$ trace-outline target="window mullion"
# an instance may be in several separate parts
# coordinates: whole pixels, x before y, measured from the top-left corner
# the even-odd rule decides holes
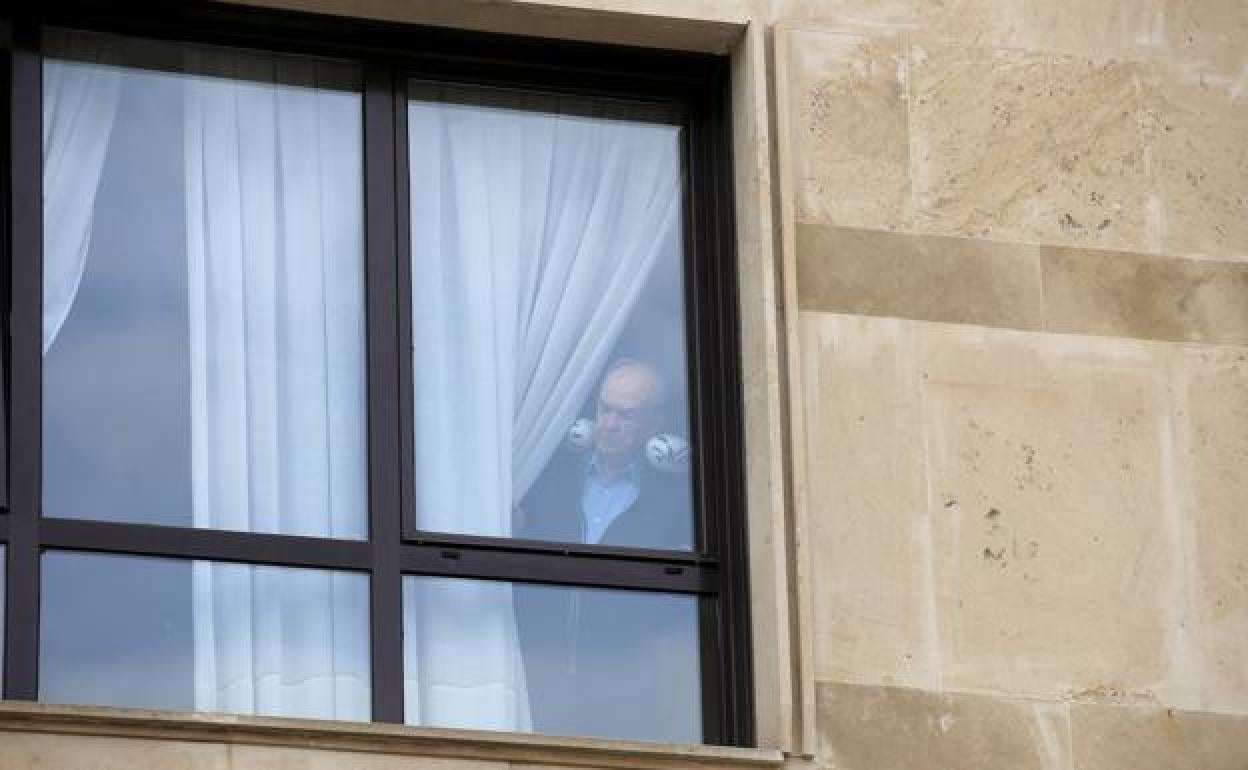
[[[3,316],[0,320],[0,331],[3,335],[0,345],[0,508],[7,512],[9,491],[8,468],[9,434],[8,428],[9,416],[9,379],[7,373],[10,369],[9,348],[9,310],[10,272],[9,213],[7,205],[10,180],[8,176],[9,158],[6,154],[0,166],[4,170],[6,179],[0,180],[0,200],[5,204],[0,212],[0,253],[4,256],[3,265],[0,271],[0,305]],[[13,45],[13,30],[12,19],[0,17],[0,76],[10,83],[11,72],[9,64]],[[7,114],[0,122],[0,141],[8,150],[9,136],[9,122]],[[0,531],[0,539],[7,539],[7,521]],[[4,109],[11,109],[11,100],[3,100]],[[7,88],[3,93],[7,96],[10,92]]]
[[[403,540],[416,537],[414,433],[413,373],[412,271],[411,262],[411,214],[410,169],[407,110],[408,106],[407,84],[409,73],[400,69],[395,76],[394,100],[395,206],[397,246],[397,274],[396,281],[399,352],[398,359],[400,455],[400,515]]]
[[[706,182],[707,213],[702,222],[709,247],[703,273],[713,311],[699,330],[705,339],[714,341],[704,360],[710,375],[699,382],[699,393],[710,394],[709,424],[720,426],[715,442],[705,445],[712,453],[708,459],[706,480],[716,492],[716,526],[709,529],[725,572],[717,609],[717,675],[720,685],[720,743],[752,746],[755,740],[753,721],[752,673],[748,570],[748,526],[745,504],[744,446],[737,271],[734,241],[734,192],[730,174],[732,137],[728,121],[730,97],[726,78],[706,95],[705,114],[700,123],[705,153],[696,160],[706,165],[693,171]]]
[[[11,292],[10,305],[10,438],[23,449],[9,457],[9,539],[7,551],[7,584],[4,696],[9,699],[37,699],[40,524],[42,325],[42,124],[41,63],[38,26],[25,22],[14,24],[10,77],[9,179]]]
[[[372,712],[373,721],[403,723],[402,660],[402,593],[400,565],[400,419],[399,360],[397,265],[396,185],[403,179],[396,168],[395,77],[389,66],[371,63],[365,68],[364,137],[366,280],[368,331],[369,498],[372,559],[371,590]]]

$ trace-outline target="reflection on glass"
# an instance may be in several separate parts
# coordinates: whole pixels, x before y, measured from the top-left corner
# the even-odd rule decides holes
[[[419,529],[479,535],[685,550],[694,546],[688,455],[682,274],[682,186],[680,117],[656,105],[412,82],[408,110],[410,171],[416,522]]]
[[[405,719],[410,724],[685,743],[702,741],[697,599],[683,595],[477,580],[404,576],[404,647]]]
[[[43,503],[45,515],[358,539],[366,535],[362,249],[361,100],[356,68],[322,60],[53,30],[46,34],[43,83],[44,247]]]
[[[49,551],[42,560],[39,696],[40,701],[367,721],[371,714],[367,576],[352,573],[156,558]]]

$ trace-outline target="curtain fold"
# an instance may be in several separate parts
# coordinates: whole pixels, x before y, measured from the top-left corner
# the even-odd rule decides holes
[[[185,78],[185,142],[193,520],[196,527],[355,539],[367,537],[366,490],[361,131],[359,94],[323,87],[325,63],[288,57],[196,49],[188,53],[188,70],[204,74]],[[371,707],[366,593],[349,588],[359,576],[318,570],[290,570],[282,574],[266,568],[199,562],[193,568],[196,709],[368,720]]]
[[[96,196],[120,98],[122,71],[108,64],[113,58],[108,45],[95,38],[50,30],[47,41],[49,49],[74,52],[74,60],[46,57],[43,63],[43,288],[43,351],[46,355],[68,316],[81,283],[90,241]]]
[[[203,48],[183,48],[185,72],[141,68],[147,54],[175,52],[104,35],[48,30],[43,87],[44,233],[44,352],[52,345],[78,294],[90,243],[94,204],[125,82],[177,76],[183,95],[190,377],[192,522],[195,527],[356,539],[367,538],[361,114],[360,91],[342,88],[355,77],[340,65],[304,59]],[[371,710],[367,578],[357,574],[194,561],[191,581],[194,705],[201,710],[367,720]],[[132,69],[113,65],[129,56],[140,63]]]
[[[500,537],[511,536],[513,511],[549,460],[593,387],[661,251],[678,247],[681,209],[679,127],[670,125],[595,118],[540,110],[474,106],[469,98],[437,101],[444,91],[409,103],[414,404],[417,524],[421,529]],[[510,730],[531,729],[510,584],[425,581],[405,597],[407,721],[416,723]]]

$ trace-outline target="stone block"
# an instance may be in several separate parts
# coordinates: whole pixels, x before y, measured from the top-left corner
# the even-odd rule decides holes
[[[820,749],[820,767],[829,770],[1014,770],[1072,770],[1067,726],[1067,705],[1053,703],[971,695],[940,694],[904,689],[821,683],[817,687],[817,715]]]
[[[1039,263],[1040,247],[962,238],[896,234],[878,231],[799,224],[797,230],[798,294],[802,308],[851,314],[892,317],[1037,330],[1043,327],[1043,303]]]
[[[809,533],[805,533],[812,557],[814,649],[816,677],[842,681],[935,686],[939,662],[931,632],[932,614],[924,453],[916,355],[908,323],[805,312],[801,317],[804,394],[801,416],[806,426]]]
[[[1166,39],[1176,58],[1191,62],[1203,70],[1238,76],[1248,64],[1248,48],[1243,44],[1248,37],[1248,5],[1241,0],[1164,0]]]
[[[987,47],[1001,46],[1005,47],[1018,46],[1024,34],[1026,0],[918,0],[915,17],[917,28],[932,39],[955,42],[964,45]]]
[[[1165,44],[1166,21],[1164,14],[1165,0],[1100,0],[1090,3],[1085,0],[1023,0],[1023,24],[1015,43],[1024,47],[1100,58],[1136,56],[1159,53]]]
[[[1164,451],[1168,436],[1170,350],[1164,345],[924,324],[919,335],[929,453],[933,544],[945,688],[1042,697],[1081,697],[1148,703],[1171,674],[1169,647],[1178,619],[1181,575],[1169,524],[1174,513],[1163,488]]]
[[[1183,515],[1188,528],[1189,609],[1186,623],[1191,654],[1199,661],[1199,670],[1192,672],[1201,687],[1197,703],[1201,709],[1248,713],[1248,519],[1245,503],[1248,498],[1248,349],[1192,347],[1184,351],[1176,417],[1180,427],[1176,458],[1179,466],[1176,475],[1183,490]]]
[[[836,29],[887,26],[906,26],[914,24],[917,8],[924,0],[771,0],[771,17],[774,21],[789,24],[813,23]]]
[[[231,746],[221,743],[165,740],[135,741],[131,739],[99,736],[69,736],[46,733],[7,732],[0,732],[0,770],[234,770],[230,757]]]
[[[1163,253],[1248,261],[1248,144],[1243,140],[1248,133],[1248,98],[1244,97],[1239,77],[1205,74],[1174,63],[1159,62],[1153,66],[1149,106],[1144,123],[1149,138],[1164,218],[1161,242]]]
[[[910,222],[909,142],[907,124],[906,70],[901,41],[895,33],[865,36],[793,29],[785,32],[788,50],[790,139],[792,150],[791,172],[798,221],[887,229],[905,228]]]
[[[1120,252],[1065,249],[1047,249],[1040,258],[1043,275],[1045,327],[1052,331],[1176,341],[1248,344],[1248,265]]]
[[[1050,244],[1145,250],[1157,226],[1149,194],[1150,179],[1139,116],[1144,105],[1143,65],[1130,62],[1104,62],[1011,50],[923,44],[911,45],[912,110],[911,125],[916,228],[926,232]]]
[[[1092,4],[1079,0],[918,0],[915,16],[918,29],[936,38],[971,46],[1017,48],[1039,52],[1062,53],[1102,58],[1135,56],[1159,50],[1165,43],[1164,0],[1100,0]]]
[[[1076,767],[1080,770],[1245,770],[1248,766],[1248,716],[1175,711],[1167,709],[1073,704],[1070,708],[1071,744]]]

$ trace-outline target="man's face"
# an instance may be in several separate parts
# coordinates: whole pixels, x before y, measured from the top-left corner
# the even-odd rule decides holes
[[[598,453],[608,458],[622,458],[636,453],[645,439],[654,429],[656,418],[654,400],[657,383],[654,374],[642,366],[622,366],[608,377],[601,388],[595,422],[595,448]]]

